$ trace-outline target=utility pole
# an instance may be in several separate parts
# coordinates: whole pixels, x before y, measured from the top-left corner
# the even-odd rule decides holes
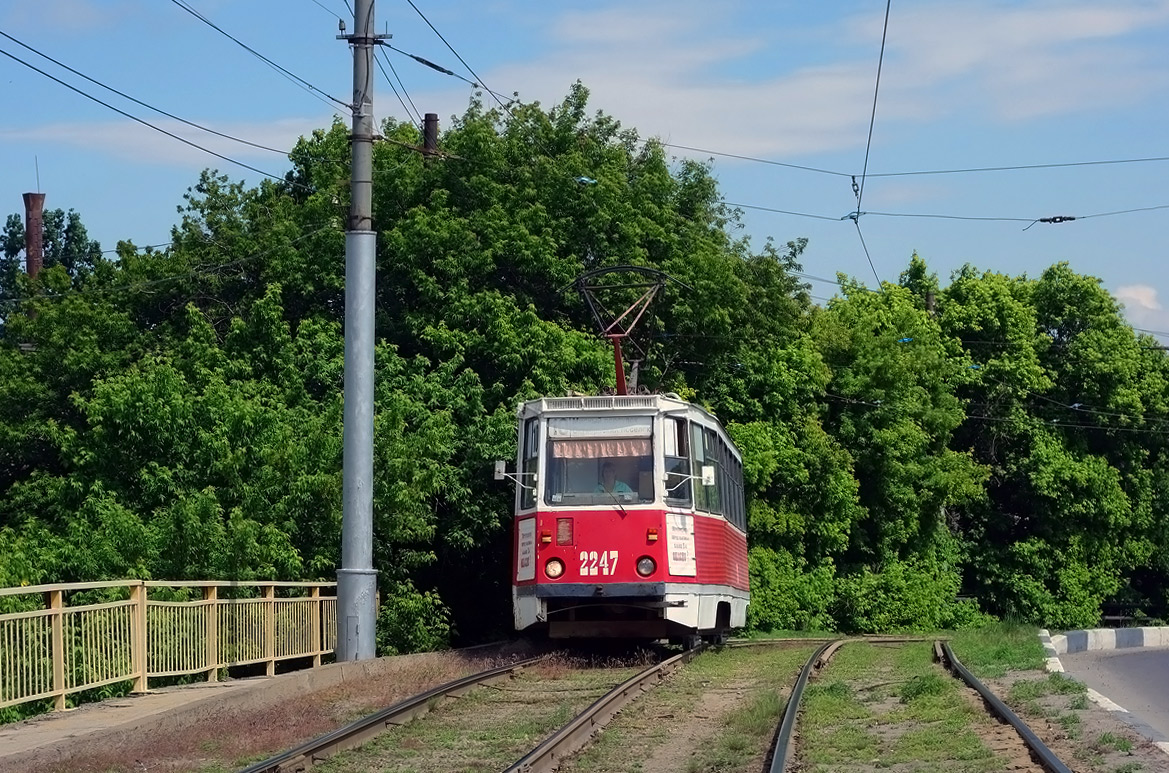
[[[337,633],[336,658],[338,662],[375,658],[376,572],[372,567],[373,527],[372,508],[373,474],[374,317],[376,240],[372,217],[372,147],[374,131],[372,108],[373,81],[372,74],[373,47],[380,36],[374,34],[374,0],[354,0],[354,34],[338,36],[349,41],[354,52],[351,151],[351,208],[347,226],[345,247],[343,489],[342,566],[337,575]]]

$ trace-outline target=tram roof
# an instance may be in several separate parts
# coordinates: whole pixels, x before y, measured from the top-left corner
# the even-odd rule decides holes
[[[591,396],[579,395],[560,397],[544,397],[524,402],[518,406],[517,413],[518,417],[546,414],[564,414],[586,412],[608,412],[615,411],[633,413],[660,412],[685,410],[694,411],[710,419],[713,423],[721,425],[713,414],[696,404],[686,401],[674,393],[646,395],[611,395]]]

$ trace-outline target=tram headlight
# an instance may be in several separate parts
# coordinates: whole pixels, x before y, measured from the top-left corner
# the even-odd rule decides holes
[[[636,570],[639,575],[643,577],[648,577],[656,571],[656,563],[650,556],[643,556],[637,560],[636,566]]]
[[[565,570],[565,565],[559,558],[550,558],[545,565],[545,574],[551,579],[556,579],[562,576]]]

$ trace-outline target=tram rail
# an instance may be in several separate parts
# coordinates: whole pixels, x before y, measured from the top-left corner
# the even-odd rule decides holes
[[[978,692],[983,699],[990,712],[1013,727],[1019,734],[1041,766],[1050,773],[1072,773],[1071,769],[1058,758],[1023,720],[1016,715],[1010,708],[966,668],[954,655],[948,643],[941,641],[934,641],[935,657],[947,667],[952,673]]]
[[[553,773],[563,760],[585,746],[594,735],[602,730],[622,708],[706,649],[708,645],[702,644],[651,666],[618,685],[601,697],[559,730],[505,770],[504,773]]]
[[[1071,768],[1061,761],[1028,725],[957,659],[948,643],[938,640],[933,641],[935,659],[946,667],[951,674],[974,690],[981,696],[988,713],[1012,727],[1027,747],[1034,762],[1047,773],[1072,773]],[[853,640],[837,640],[824,643],[811,655],[802,669],[782,714],[766,773],[784,773],[788,770],[794,751],[795,732],[805,687],[814,674],[823,668],[839,648]],[[863,641],[885,644],[926,640],[918,637],[880,637]]]
[[[544,655],[487,670],[452,681],[418,694],[275,756],[247,767],[240,773],[290,773],[306,770],[339,752],[362,745],[390,727],[404,724],[429,712],[437,700],[446,697],[459,697],[475,687],[510,678],[520,671],[541,661]]]

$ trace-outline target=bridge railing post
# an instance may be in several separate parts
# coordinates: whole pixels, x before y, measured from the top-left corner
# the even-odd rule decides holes
[[[65,657],[64,634],[64,594],[62,589],[56,589],[48,592],[49,607],[52,611],[51,620],[51,634],[52,664],[53,672],[52,683],[54,711],[63,711],[66,707]]]
[[[131,634],[132,692],[140,693],[148,691],[148,646],[147,587],[142,580],[130,587],[130,599],[133,603],[131,609]]]
[[[203,587],[203,596],[205,604],[205,632],[207,677],[208,681],[213,682],[218,680],[219,663],[219,647],[218,618],[219,614],[218,589],[214,584]]]
[[[264,616],[264,656],[266,660],[266,675],[275,676],[276,650],[275,585],[263,585],[262,589]]]

